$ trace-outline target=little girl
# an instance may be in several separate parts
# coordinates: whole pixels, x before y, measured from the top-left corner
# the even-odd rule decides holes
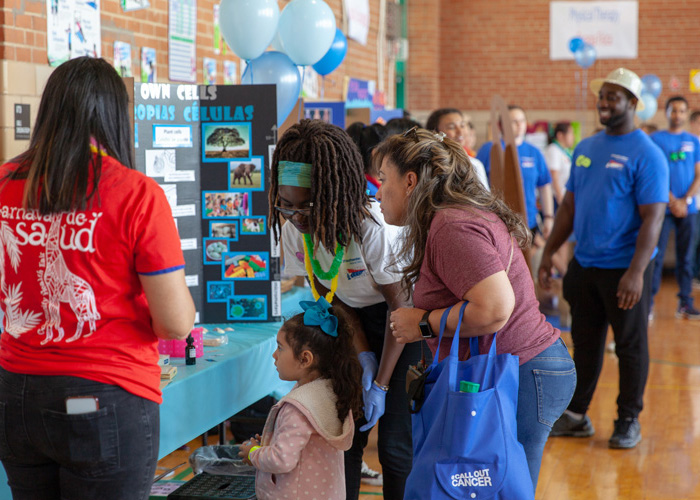
[[[252,438],[241,445],[239,455],[258,469],[256,475],[256,493],[258,500],[290,498],[346,499],[343,452],[351,447],[354,432],[353,411],[357,414],[361,406],[362,390],[360,382],[362,370],[352,345],[352,335],[342,315],[322,297],[316,302],[301,301],[300,305],[304,311],[285,322],[277,335],[277,350],[272,354],[281,379],[298,381],[292,391],[273,406],[265,424],[262,437]]]

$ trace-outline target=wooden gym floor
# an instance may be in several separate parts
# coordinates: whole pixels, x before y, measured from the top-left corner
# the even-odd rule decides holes
[[[643,440],[634,450],[610,450],[607,445],[616,415],[616,401],[618,386],[617,358],[611,353],[606,354],[605,363],[589,413],[596,431],[592,438],[551,438],[545,447],[536,500],[700,500],[700,446],[695,446],[695,439],[700,439],[700,321],[678,320],[674,316],[677,305],[675,280],[670,276],[665,278],[656,300],[655,318],[649,325],[650,369],[645,396],[645,408],[640,417]],[[200,439],[188,443],[189,450],[179,450],[162,459],[158,466],[168,468],[186,461],[189,453],[201,445]],[[376,435],[373,431],[364,458],[374,470],[380,470],[376,449]],[[360,500],[382,499],[381,488],[363,485]],[[192,471],[185,464],[169,478],[189,479]],[[700,302],[700,291],[694,290],[696,302]],[[564,332],[563,337],[570,347],[570,336]],[[209,441],[213,444],[217,441],[214,435]]]

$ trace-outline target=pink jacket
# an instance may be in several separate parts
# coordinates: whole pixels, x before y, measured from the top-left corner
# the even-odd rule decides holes
[[[261,447],[250,454],[250,460],[257,469],[256,478],[256,493],[258,500],[306,499],[311,500],[344,500],[346,496],[343,452],[351,447],[354,431],[355,430],[351,411],[342,423],[338,418],[335,405],[337,398],[328,379],[318,379],[295,388],[272,407],[263,431]]]

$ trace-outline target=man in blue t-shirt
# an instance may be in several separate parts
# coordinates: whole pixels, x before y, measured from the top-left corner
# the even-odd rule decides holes
[[[660,287],[664,256],[671,229],[675,227],[676,266],[675,271],[677,281],[680,289],[678,295],[680,301],[675,317],[700,320],[700,312],[693,306],[692,289],[693,268],[691,247],[694,237],[695,227],[696,201],[694,197],[700,187],[700,143],[697,137],[684,130],[689,112],[687,100],[681,96],[673,96],[667,100],[665,109],[670,129],[652,134],[651,138],[663,151],[668,162],[670,179],[669,194],[669,204],[664,220],[658,245],[658,253],[655,259],[652,283],[652,307],[654,298]],[[654,310],[650,314],[651,320]]]
[[[549,237],[553,223],[554,204],[551,183],[551,177],[542,153],[534,146],[524,141],[527,129],[527,121],[524,110],[520,106],[510,105],[508,107],[520,164],[527,215],[527,225],[534,232],[537,228],[537,191],[539,191],[543,222],[542,233],[545,239]],[[487,175],[490,175],[490,153],[492,141],[483,144],[476,156],[484,165]]]
[[[604,79],[593,80],[590,88],[596,96],[599,119],[606,130],[580,142],[574,151],[572,168],[563,203],[558,209],[551,237],[545,247],[538,275],[543,288],[551,284],[552,255],[567,239],[573,230],[577,243],[573,259],[564,278],[564,296],[571,306],[574,359],[577,372],[577,386],[568,408],[553,426],[550,436],[568,436],[585,437],[593,435],[594,430],[587,413],[602,367],[608,325],[612,325],[619,364],[618,418],[608,445],[612,448],[633,448],[642,439],[638,416],[642,409],[649,362],[647,333],[651,286],[652,265],[668,197],[668,165],[661,151],[647,135],[634,127],[635,110],[644,107],[641,98],[642,81],[635,73],[619,67]]]

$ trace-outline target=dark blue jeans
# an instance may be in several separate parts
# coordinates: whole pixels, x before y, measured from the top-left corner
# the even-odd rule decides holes
[[[6,471],[14,500],[55,500],[59,499],[82,500],[140,500],[148,498],[156,467],[159,441],[159,404],[126,392],[119,387],[75,377],[22,375],[9,372],[0,367],[0,458]],[[89,396],[99,397],[99,411],[80,414],[65,414],[65,400],[68,396]]]
[[[533,485],[536,490],[544,447],[553,425],[568,406],[576,385],[576,372],[574,363],[563,341],[559,338],[556,342],[532,359],[520,366],[517,414],[517,426],[518,440],[524,448]]]
[[[675,274],[680,289],[678,295],[681,306],[693,305],[692,292],[693,263],[692,258],[692,244],[694,239],[696,216],[692,214],[681,219],[666,213],[663,223],[658,244],[658,252],[654,262],[654,268],[651,287],[652,301],[660,287],[663,267],[663,261],[671,230],[675,226],[675,239],[676,259]]]
[[[411,416],[408,410],[408,400],[405,384],[407,368],[421,359],[421,342],[406,344],[390,379],[384,415],[378,420],[378,457],[382,467],[383,481],[383,499],[388,500],[402,500],[404,496],[405,483],[412,466],[412,437]],[[367,444],[370,431],[360,432],[359,428],[367,422],[363,417],[355,423],[355,433],[351,449],[345,452],[346,495],[347,500],[357,500],[360,488],[362,455]],[[386,303],[355,309],[363,324],[370,348],[380,361],[383,347],[387,310]],[[423,344],[424,351],[427,361],[432,360],[429,348]]]

